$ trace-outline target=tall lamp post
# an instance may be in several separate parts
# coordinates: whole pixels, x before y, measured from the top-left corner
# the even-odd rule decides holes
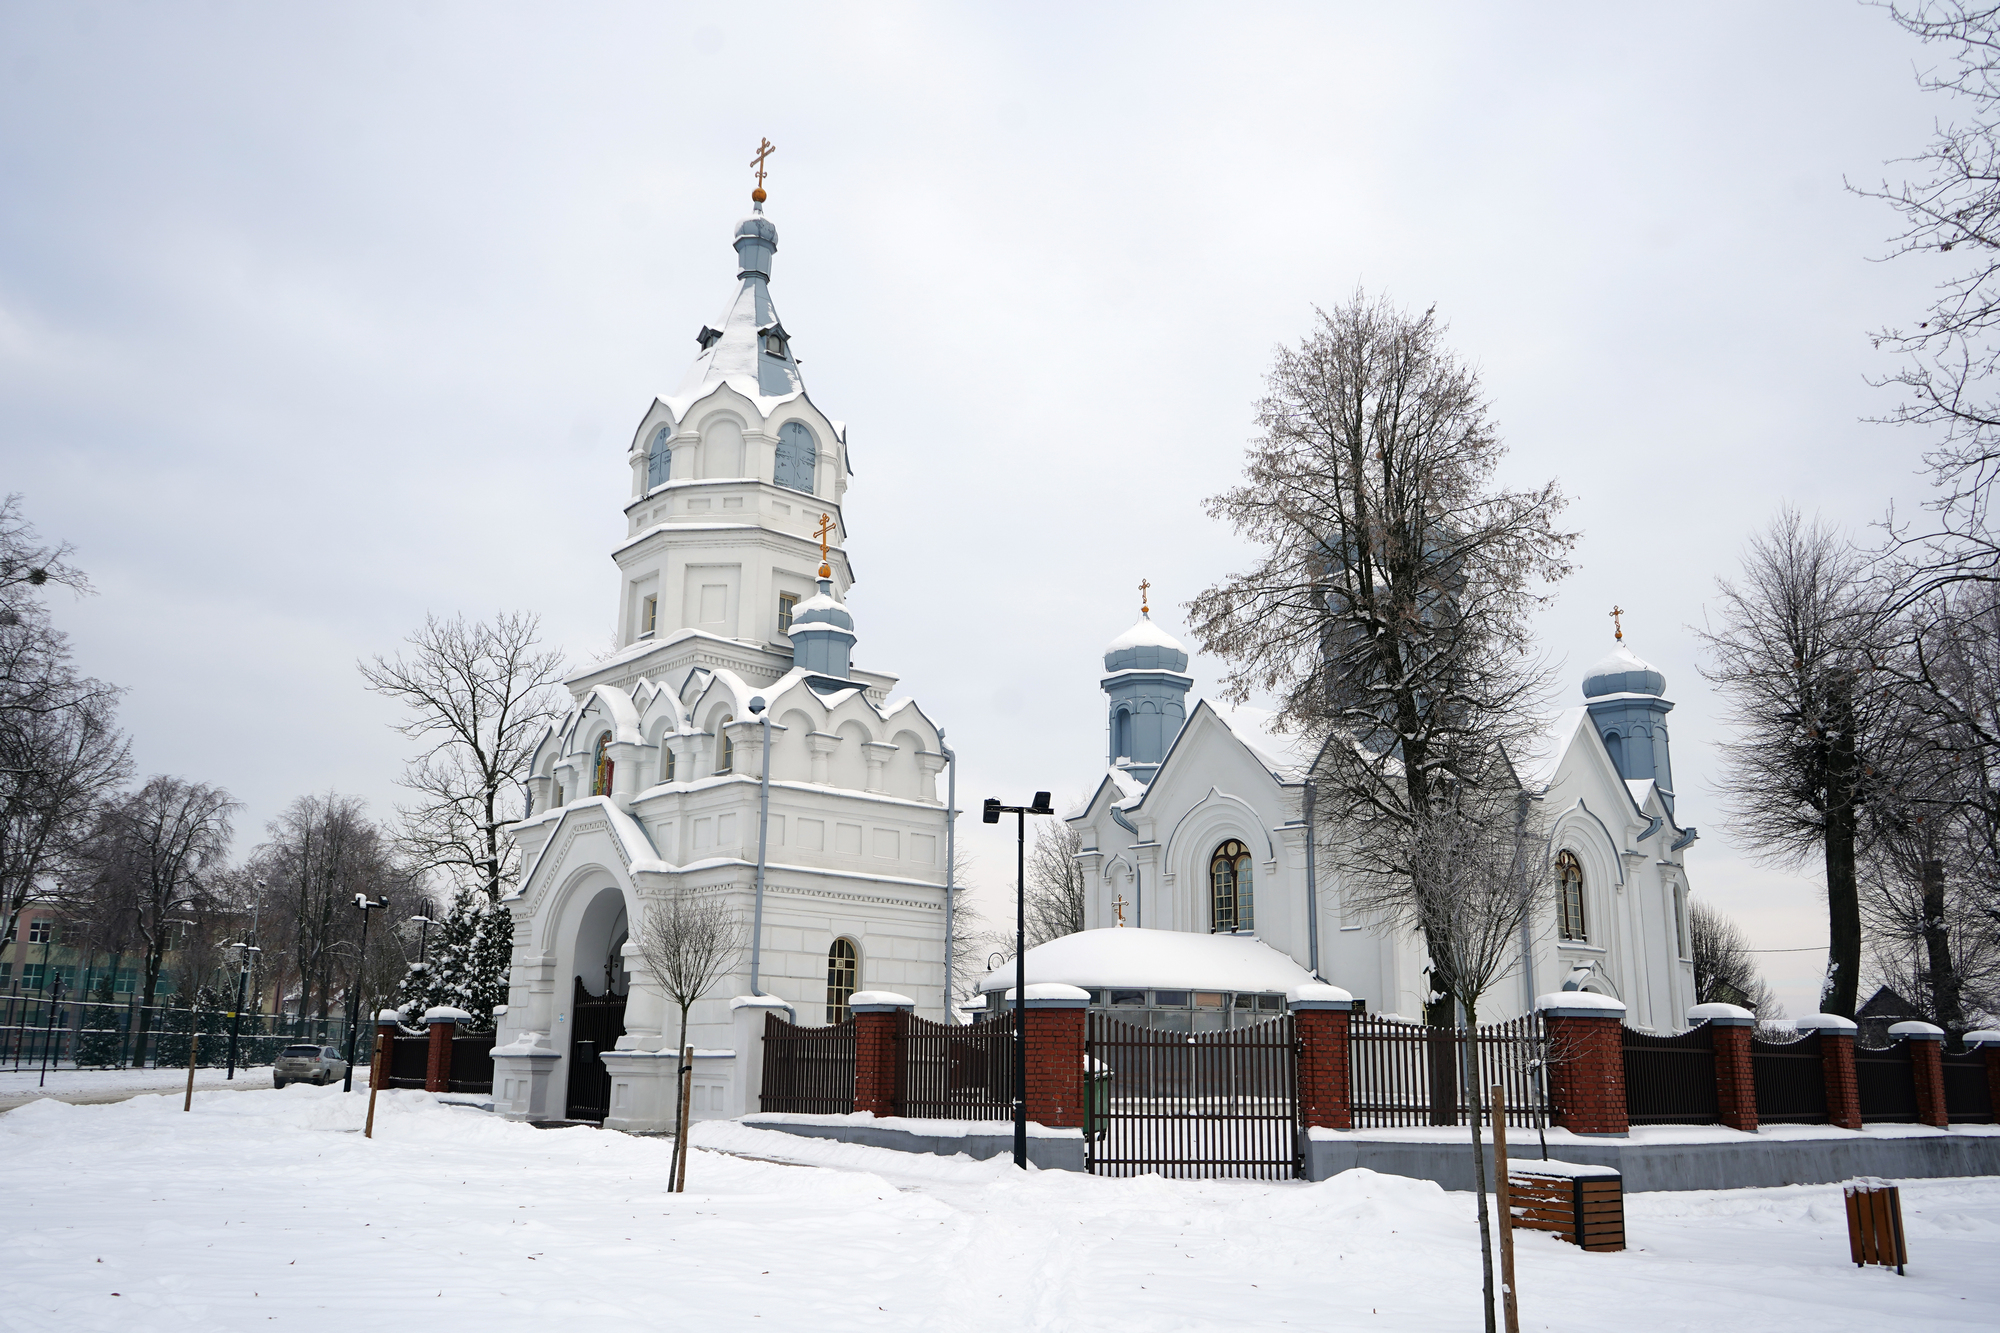
[[[352,1077],[358,1029],[360,994],[365,965],[369,913],[374,910],[386,910],[388,906],[387,896],[371,901],[364,892],[354,895],[354,905],[362,914],[362,928],[355,974],[350,997],[349,1034],[343,1092],[352,1091]]]
[[[1025,1091],[1027,1078],[1025,1011],[1025,818],[1027,814],[1047,815],[1053,813],[1049,791],[1035,792],[1032,804],[1024,807],[1004,806],[995,798],[987,798],[983,805],[983,823],[997,824],[1002,813],[1015,813],[1017,817],[1017,920],[1015,1010],[1014,1160],[1017,1167],[1025,1170],[1027,1166],[1027,1145]]]
[[[748,700],[748,709],[762,724],[762,763],[760,783],[760,816],[752,930],[750,991],[753,996],[761,996],[761,934],[767,863],[767,839],[769,822],[771,722],[766,700],[761,695]]]
[[[253,955],[262,952],[254,943],[265,881],[257,880],[258,897],[253,904],[253,920],[248,934],[243,941],[232,946],[239,951],[241,962],[236,1000],[230,1015],[231,1021],[230,1039],[228,1051],[226,1080],[233,1081],[237,1058],[241,1016],[246,1000]]]

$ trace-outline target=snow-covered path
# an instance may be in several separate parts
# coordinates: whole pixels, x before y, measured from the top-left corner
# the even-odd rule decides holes
[[[426,1319],[438,1330],[622,1329],[1227,1330],[1369,1327],[1397,1331],[1477,1328],[1477,1249],[1470,1196],[1360,1171],[1318,1185],[1104,1180],[956,1159],[914,1157],[725,1124],[702,1125],[696,1141],[728,1152],[807,1159],[804,1167],[698,1152],[687,1195],[663,1192],[670,1143],[584,1129],[540,1131],[412,1092],[383,1093],[374,1141],[359,1136],[365,1096],[300,1087],[198,1096],[191,1115],[174,1095],[83,1107],[43,1100],[0,1116],[0,1158],[9,1166],[0,1214],[0,1326],[25,1330],[235,1328]],[[1850,1266],[1836,1187],[1634,1196],[1627,1221],[1635,1250],[1589,1256],[1544,1235],[1522,1235],[1519,1252],[1526,1329],[1879,1330],[1993,1328],[2000,1310],[2000,1179],[1906,1184],[1912,1277]]]
[[[186,1068],[169,1067],[113,1070],[51,1069],[44,1077],[38,1069],[0,1070],[0,1112],[45,1096],[76,1104],[118,1101],[142,1092],[167,1093],[186,1089]],[[230,1081],[227,1069],[201,1068],[196,1071],[196,1089],[231,1090],[270,1089],[273,1085],[270,1067],[239,1067]],[[357,1082],[365,1085],[367,1070],[357,1071]]]

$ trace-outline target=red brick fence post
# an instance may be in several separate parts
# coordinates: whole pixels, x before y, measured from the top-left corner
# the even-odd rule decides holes
[[[1544,1017],[1549,1039],[1549,1089],[1557,1125],[1579,1135],[1622,1136],[1629,1132],[1624,1079],[1622,1026],[1625,1004],[1610,997],[1582,991],[1566,991],[1539,996],[1535,1005]]]
[[[1692,1006],[1686,1013],[1690,1023],[1707,1022],[1711,1031],[1717,1099],[1718,1124],[1753,1134],[1759,1127],[1750,1041],[1756,1021],[1754,1013],[1746,1008],[1724,1003],[1705,1003]]]
[[[1926,1022],[1908,1021],[1894,1024],[1889,1029],[1889,1036],[1908,1040],[1912,1061],[1919,1122],[1933,1127],[1948,1128],[1949,1120],[1944,1093],[1941,1057],[1944,1034],[1942,1029]]]
[[[1340,987],[1309,982],[1295,987],[1288,993],[1288,1006],[1293,1017],[1298,1045],[1296,1098],[1300,1122],[1305,1128],[1352,1129],[1350,1042],[1352,995]]]
[[[1858,1028],[1853,1021],[1839,1015],[1813,1014],[1794,1019],[1794,1027],[1801,1032],[1817,1031],[1820,1037],[1829,1125],[1857,1130],[1862,1127],[1858,1085],[1854,1061],[1854,1044]]]
[[[1026,1119],[1047,1127],[1079,1128],[1085,1123],[1084,1070],[1088,990],[1061,983],[1031,983],[1026,989],[1024,1018],[1027,1050]]]
[[[450,1088],[450,1074],[452,1058],[452,1042],[460,1025],[470,1022],[472,1016],[464,1010],[446,1006],[428,1009],[424,1015],[429,1040],[425,1087],[429,1092],[448,1092]]]
[[[914,999],[889,991],[860,991],[850,997],[849,1005],[855,1024],[855,1071],[854,1110],[881,1117],[898,1115],[901,1089],[900,1046],[896,1039],[902,1027],[902,1016],[914,1011]]]

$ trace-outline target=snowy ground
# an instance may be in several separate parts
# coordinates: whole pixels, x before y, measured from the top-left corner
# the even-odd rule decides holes
[[[77,1107],[45,1099],[0,1116],[0,1157],[9,1167],[0,1224],[0,1325],[19,1330],[226,1329],[425,1318],[440,1329],[958,1330],[1476,1329],[1478,1264],[1471,1198],[1400,1178],[1355,1171],[1319,1185],[1114,1180],[888,1152],[720,1122],[699,1127],[696,1152],[689,1194],[663,1192],[670,1142],[585,1129],[537,1130],[411,1091],[384,1092],[373,1142],[358,1134],[366,1097],[305,1087],[197,1095],[192,1115],[172,1095]],[[1565,1330],[1896,1330],[1993,1328],[2000,1311],[2000,1179],[1905,1184],[1912,1276],[1850,1266],[1837,1187],[1633,1196],[1628,1202],[1629,1252],[1587,1255],[1544,1234],[1520,1237],[1523,1327]]]
[[[7,1110],[44,1095],[75,1104],[121,1100],[138,1092],[185,1091],[187,1075],[185,1067],[112,1070],[51,1069],[44,1080],[40,1069],[18,1069],[0,1068],[0,1110]],[[199,1089],[268,1089],[273,1086],[270,1067],[237,1068],[234,1081],[227,1080],[227,1069],[197,1068],[195,1087]],[[365,1085],[366,1069],[357,1071],[357,1082]]]

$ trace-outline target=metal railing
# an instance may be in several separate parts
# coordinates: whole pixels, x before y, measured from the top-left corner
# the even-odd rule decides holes
[[[227,1062],[231,1019],[224,1009],[137,1005],[68,998],[52,1005],[49,999],[18,994],[0,995],[0,1068],[41,1067],[93,1069],[129,1068],[138,1054],[142,1029],[145,1039],[144,1064],[154,1067],[186,1067],[191,1029],[202,1034],[196,1059],[199,1067],[221,1067]],[[345,1049],[345,1017],[317,1018],[244,1012],[239,1022],[236,1064],[240,1067],[269,1065],[284,1047],[299,1042]]]
[[[1791,1042],[1772,1042],[1753,1035],[1749,1044],[1757,1114],[1760,1124],[1789,1124],[1826,1123],[1829,1117],[1821,1036],[1817,1030]]]
[[[1538,1014],[1479,1027],[1470,1032],[1357,1013],[1350,1021],[1351,1109],[1355,1128],[1372,1128],[1468,1124],[1471,1116],[1469,1091],[1462,1087],[1465,1043],[1472,1043],[1482,1093],[1497,1083],[1506,1089],[1508,1125],[1532,1129],[1545,1125],[1546,1102],[1542,1071],[1547,1055],[1546,1030]]]
[[[1899,1040],[1886,1049],[1870,1049],[1857,1046],[1853,1054],[1861,1117],[1864,1123],[1915,1123],[1918,1119],[1914,1066],[1909,1040]]]
[[[1628,1122],[1632,1124],[1713,1124],[1719,1119],[1712,1028],[1705,1023],[1685,1033],[1661,1037],[1623,1028],[1623,1060]]]
[[[910,1117],[963,1120],[1005,1120],[1013,1116],[1013,1014],[1006,1013],[972,1025],[941,1024],[905,1013],[898,1026],[897,1039],[901,1069],[899,1114]]]
[[[1971,1123],[1993,1123],[1998,1119],[1986,1070],[1986,1058],[1983,1051],[1975,1050],[1954,1054],[1946,1053],[1941,1057],[1947,1116],[1952,1124]]]
[[[760,1109],[767,1112],[847,1114],[854,1110],[856,1056],[855,1025],[852,1018],[830,1027],[808,1028],[797,1026],[768,1013],[764,1036],[763,1075]]]
[[[1172,1178],[1292,1179],[1298,1172],[1295,1028],[1290,1015],[1253,1025],[1204,1034],[1187,1034],[1133,1026],[1102,1013],[1087,1014],[1085,1079],[1108,1079],[1108,1093],[1089,1111],[1092,1131],[1087,1137],[1087,1165],[1094,1174],[1120,1176],[1157,1173]]]

